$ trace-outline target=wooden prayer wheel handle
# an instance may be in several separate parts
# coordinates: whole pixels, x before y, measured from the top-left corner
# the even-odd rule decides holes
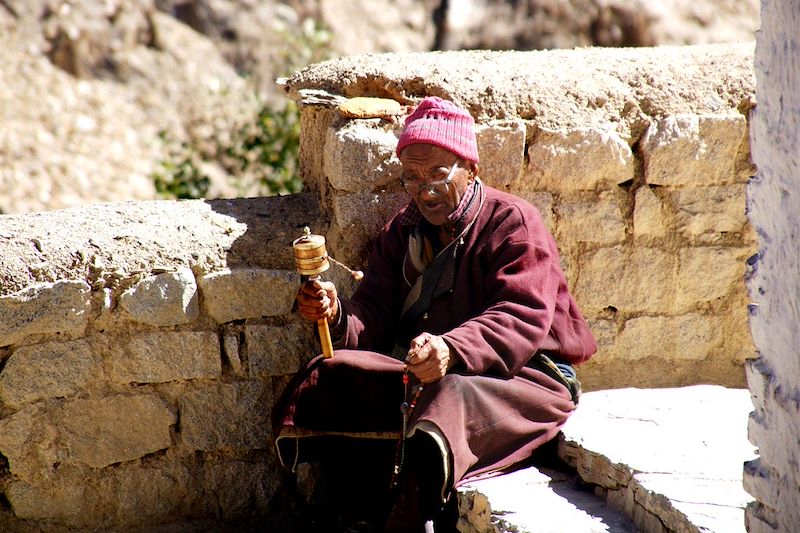
[[[309,276],[309,280],[320,279],[319,274],[329,269],[328,255],[325,246],[325,240],[323,236],[310,234],[310,229],[305,227],[303,236],[293,241],[296,267],[301,276]],[[317,325],[322,352],[325,358],[333,358],[333,347],[328,323],[326,318],[317,319]]]
[[[327,319],[323,318],[318,319],[317,324],[321,347],[324,358],[329,358],[333,357],[333,350],[332,341],[328,324]]]
[[[328,323],[326,318],[321,318],[317,320],[317,325],[322,353],[325,358],[331,358],[334,356],[333,349],[332,340]],[[321,279],[320,276],[314,276],[310,278],[310,280]]]

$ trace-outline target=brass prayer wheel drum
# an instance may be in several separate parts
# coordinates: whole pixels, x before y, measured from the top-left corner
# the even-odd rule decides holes
[[[355,281],[360,281],[364,276],[363,272],[359,270],[353,270],[342,263],[329,256],[325,247],[325,237],[320,235],[311,234],[310,228],[305,227],[303,236],[294,240],[292,244],[294,249],[296,269],[303,276],[314,277],[328,270],[331,262],[345,269]]]
[[[330,265],[325,247],[325,240],[324,236],[311,234],[310,228],[305,227],[303,236],[293,241],[292,245],[294,251],[296,268],[301,275],[311,278],[315,277],[329,269]],[[328,323],[325,318],[319,318],[317,324],[323,355],[327,358],[333,357],[333,346]]]
[[[296,268],[301,275],[306,276],[316,276],[328,270],[330,266],[327,252],[325,248],[325,236],[311,234],[309,228],[305,228],[303,236],[293,241]]]

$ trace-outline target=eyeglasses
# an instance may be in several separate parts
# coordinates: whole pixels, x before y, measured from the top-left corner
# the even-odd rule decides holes
[[[452,182],[455,171],[458,167],[458,161],[456,161],[448,171],[445,178],[440,180],[431,181],[427,183],[420,183],[416,175],[409,173],[404,173],[401,177],[401,182],[407,193],[413,197],[419,196],[422,192],[426,192],[429,196],[434,197],[447,194],[451,182]],[[437,172],[428,176],[428,178],[440,176],[445,172]]]

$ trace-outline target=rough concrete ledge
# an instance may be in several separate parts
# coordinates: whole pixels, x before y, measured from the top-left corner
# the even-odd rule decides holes
[[[730,533],[745,532],[744,509],[752,498],[742,489],[743,463],[755,458],[755,449],[747,438],[747,423],[752,404],[748,390],[699,385],[673,389],[622,389],[585,393],[577,411],[564,428],[557,455],[571,468],[556,470],[532,467],[506,475],[479,481],[459,490],[463,533],[531,532],[542,533],[572,531],[590,532],[655,532]]]
[[[706,114],[733,113],[741,105],[749,106],[749,99],[754,92],[753,43],[731,43],[699,46],[638,48],[585,48],[562,50],[500,52],[483,50],[396,54],[373,54],[350,56],[312,65],[291,76],[284,85],[288,97],[300,100],[303,89],[319,89],[346,96],[374,96],[391,98],[403,103],[412,103],[426,94],[451,98],[467,107],[477,120],[521,118],[542,129],[557,130],[606,124],[633,138],[649,119],[684,113]]]
[[[328,224],[313,194],[296,194],[291,196],[238,199],[100,203],[54,211],[0,216],[0,246],[3,252],[0,262],[0,297],[15,293],[37,284],[69,280],[86,281],[95,289],[117,285],[140,274],[164,273],[188,267],[196,275],[237,268],[295,269],[291,241],[301,235],[303,226],[310,226],[314,232],[324,232]]]

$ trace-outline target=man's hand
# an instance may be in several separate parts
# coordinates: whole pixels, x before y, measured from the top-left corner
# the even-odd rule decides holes
[[[423,332],[411,341],[406,361],[408,368],[421,382],[426,384],[435,382],[441,379],[456,362],[456,358],[452,355],[449,347],[442,337]]]
[[[317,279],[313,279],[305,282],[300,288],[297,296],[298,310],[301,316],[310,321],[315,322],[321,318],[326,318],[329,323],[336,323],[339,315],[339,308],[338,304],[337,291],[334,283]]]

